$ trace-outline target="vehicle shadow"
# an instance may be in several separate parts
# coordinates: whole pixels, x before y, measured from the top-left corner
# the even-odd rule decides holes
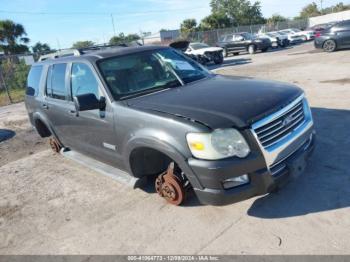
[[[16,135],[16,133],[14,131],[6,129],[0,129],[0,142],[2,142],[6,140],[10,139]]]
[[[237,58],[227,57],[222,64],[216,65],[209,65],[206,67],[210,70],[213,70],[226,67],[235,66],[239,65],[248,64],[252,62],[252,59],[250,58]]]
[[[251,216],[268,219],[291,217],[337,209],[350,207],[350,154],[349,150],[350,146],[350,138],[349,134],[350,124],[350,111],[342,110],[319,108],[312,108],[317,134],[316,148],[313,155],[310,159],[308,166],[304,174],[297,179],[292,181],[282,189],[275,193],[269,194],[256,200],[246,213]]]

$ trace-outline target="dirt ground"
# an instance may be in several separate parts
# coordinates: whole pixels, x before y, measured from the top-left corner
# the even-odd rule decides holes
[[[318,136],[317,147],[303,176],[291,182],[279,192],[223,207],[201,206],[193,196],[184,207],[175,207],[167,204],[155,194],[151,194],[141,190],[133,190],[107,177],[101,175],[63,157],[52,153],[46,141],[39,138],[29,125],[23,103],[0,108],[0,138],[5,141],[0,142],[0,254],[350,254],[350,149],[350,50],[330,54],[314,51],[311,43],[280,51],[252,55],[245,55],[228,58],[220,68],[213,67],[219,74],[242,75],[283,81],[299,85],[304,89],[312,107]]]

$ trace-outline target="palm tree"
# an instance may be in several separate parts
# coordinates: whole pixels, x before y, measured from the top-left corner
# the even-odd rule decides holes
[[[3,50],[5,54],[13,54],[26,52],[29,50],[26,44],[30,41],[26,36],[27,34],[23,26],[24,25],[18,24],[10,20],[0,20],[0,49],[2,49]]]

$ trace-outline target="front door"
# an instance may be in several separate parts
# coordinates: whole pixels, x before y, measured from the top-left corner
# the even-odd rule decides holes
[[[90,64],[83,62],[74,62],[70,65],[69,76],[69,85],[70,89],[68,111],[70,112],[69,127],[69,146],[73,149],[84,154],[89,155],[103,162],[113,165],[115,165],[117,161],[116,156],[116,135],[114,129],[113,109],[110,102],[94,69]],[[106,98],[106,106],[105,110],[93,110],[77,112],[73,101],[73,97],[84,94],[94,94],[98,100],[102,97]]]

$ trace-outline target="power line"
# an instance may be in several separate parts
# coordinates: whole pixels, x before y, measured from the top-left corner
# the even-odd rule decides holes
[[[120,13],[100,12],[83,12],[79,11],[71,12],[42,12],[22,11],[2,10],[0,10],[0,13],[14,14],[31,15],[83,15],[81,16],[98,15],[104,16],[107,15],[117,15],[138,14],[151,14],[168,12],[179,11],[189,11],[188,7],[187,9],[181,8],[183,9],[168,9],[156,10],[152,10],[137,12],[124,12]],[[198,9],[207,9],[207,7],[192,7],[191,9],[197,10]]]

